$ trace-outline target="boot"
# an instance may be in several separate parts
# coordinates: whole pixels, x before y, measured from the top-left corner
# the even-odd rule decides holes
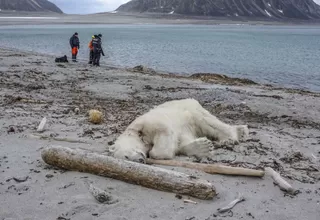
[[[74,55],[72,55],[72,61],[74,62],[78,62],[76,60],[76,56]]]

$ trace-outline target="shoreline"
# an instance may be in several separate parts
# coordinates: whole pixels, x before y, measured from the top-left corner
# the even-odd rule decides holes
[[[132,71],[106,67],[95,68],[81,63],[56,64],[50,56],[5,50],[0,48],[0,149],[2,153],[0,157],[0,171],[2,178],[0,182],[0,219],[31,219],[35,220],[64,218],[81,220],[96,219],[129,220],[154,219],[198,220],[222,218],[228,220],[255,218],[261,220],[278,219],[307,220],[317,220],[319,216],[320,148],[320,97],[314,94],[296,92],[292,93],[251,84],[232,85],[196,79],[173,77],[145,72],[143,68]],[[195,98],[209,111],[220,119],[231,124],[249,124],[250,140],[232,148],[218,148],[202,163],[216,163],[239,167],[259,169],[269,166],[281,174],[300,193],[294,196],[288,196],[274,186],[270,177],[256,178],[211,175],[184,168],[169,168],[208,180],[213,183],[219,194],[213,201],[204,201],[186,197],[180,199],[173,194],[149,189],[115,180],[84,173],[59,170],[46,165],[41,158],[41,151],[45,146],[56,145],[106,153],[108,146],[134,119],[154,106],[169,100]],[[119,199],[118,204],[104,205],[97,203],[88,190],[87,183],[106,190]],[[247,200],[233,208],[231,215],[216,216],[216,210],[226,205],[236,197],[237,193],[243,193]],[[105,119],[99,126],[88,123],[87,113],[89,109],[97,109],[103,112]],[[43,117],[47,117],[47,125],[43,134],[35,131]],[[81,140],[77,143],[58,141],[65,138]],[[198,204],[185,204],[182,199],[194,199]],[[178,160],[197,161],[191,157],[177,157]],[[21,176],[25,182],[16,182]],[[34,138],[34,135],[45,137],[42,139]],[[79,115],[75,111],[75,107],[80,109]]]
[[[143,65],[140,65],[133,67],[118,66],[101,62],[101,67],[112,68],[118,70],[128,71],[133,72],[137,72],[150,75],[157,75],[163,77],[194,80],[194,79],[202,81],[208,83],[215,83],[223,85],[240,86],[245,86],[249,85],[263,87],[261,88],[272,90],[277,90],[292,93],[308,94],[320,97],[320,91],[315,91],[307,89],[288,87],[276,84],[265,83],[261,83],[257,81],[252,80],[248,78],[243,78],[233,77],[228,74],[224,73],[193,73],[185,74],[169,72],[156,69],[156,70]],[[26,51],[8,47],[1,47],[0,45],[0,50],[7,50],[12,52],[29,54],[37,56],[40,55],[48,57],[56,58],[56,56],[52,54],[43,53],[31,51]],[[86,65],[87,61],[84,59],[77,59],[81,61],[77,62],[82,65]]]
[[[209,17],[189,16],[177,15],[133,13],[111,13],[109,12],[83,15],[71,14],[63,14],[49,13],[21,12],[17,13],[9,12],[0,12],[0,26],[15,25],[42,24],[46,25],[55,24],[155,24],[180,25],[184,24],[195,25],[230,25],[234,24],[245,25],[263,25],[286,26],[299,26],[301,25],[320,26],[320,20],[300,20],[296,19],[276,20],[263,19],[255,18],[257,19],[241,18],[230,19],[223,17]],[[39,15],[45,18],[44,20],[38,19],[28,19],[24,20],[23,17],[39,17]],[[49,20],[44,17],[55,17],[59,19],[56,19]],[[6,17],[6,19],[1,19],[1,17]]]

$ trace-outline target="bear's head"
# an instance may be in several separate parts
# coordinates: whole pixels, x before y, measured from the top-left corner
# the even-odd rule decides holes
[[[109,151],[111,152],[113,157],[117,158],[131,161],[141,163],[146,163],[147,153],[147,149],[144,142],[139,137],[126,135],[121,137],[111,146],[110,147]]]

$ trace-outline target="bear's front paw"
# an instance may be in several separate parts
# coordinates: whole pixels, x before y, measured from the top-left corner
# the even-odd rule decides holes
[[[244,142],[248,139],[249,135],[249,132],[248,125],[238,125],[237,127],[236,125],[237,135],[240,142]]]
[[[223,146],[231,146],[238,145],[239,143],[239,141],[238,140],[230,139],[225,139],[227,140],[222,140],[217,143],[218,145]]]

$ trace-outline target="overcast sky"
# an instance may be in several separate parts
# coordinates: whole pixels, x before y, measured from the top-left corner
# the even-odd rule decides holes
[[[114,10],[122,4],[126,3],[127,2],[131,0],[48,0],[56,4],[59,8],[63,10],[64,13],[79,14],[95,13],[100,12],[112,11]]]
[[[54,3],[59,7],[66,13],[81,14],[93,13],[102,12],[112,11],[114,10],[122,4],[126,3],[127,2],[131,0],[49,0]],[[320,0],[313,0],[317,3],[320,4]]]

